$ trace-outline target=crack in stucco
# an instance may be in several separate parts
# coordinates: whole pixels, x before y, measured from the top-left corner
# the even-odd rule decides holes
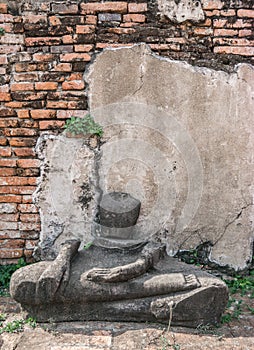
[[[220,236],[214,243],[215,246],[223,237],[226,233],[227,229],[237,220],[242,216],[243,211],[250,207],[251,206],[253,206],[253,203],[249,203],[242,207],[235,217],[229,222],[226,224],[223,232]]]

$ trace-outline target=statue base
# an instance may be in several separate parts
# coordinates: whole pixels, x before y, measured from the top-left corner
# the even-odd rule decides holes
[[[22,308],[39,322],[86,321],[111,321],[160,322],[177,326],[196,327],[200,325],[219,323],[228,300],[228,290],[224,282],[210,274],[204,272],[194,266],[185,264],[165,255],[164,247],[154,243],[149,243],[136,249],[127,250],[102,248],[94,245],[87,250],[77,252],[78,244],[74,242],[65,244],[54,262],[45,261],[21,268],[13,274],[11,281],[11,294],[14,299],[21,303]]]

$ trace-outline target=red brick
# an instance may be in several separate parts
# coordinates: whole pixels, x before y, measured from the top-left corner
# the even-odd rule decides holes
[[[222,1],[218,0],[204,0],[202,4],[203,9],[208,10],[217,9],[221,9],[223,6],[224,5]]]
[[[44,130],[53,129],[61,128],[66,124],[64,123],[66,122],[62,121],[57,120],[59,121],[53,120],[54,121],[50,120],[52,121],[41,121],[39,122],[39,126],[40,130]]]
[[[64,62],[80,61],[84,61],[89,62],[91,59],[90,55],[86,53],[66,53],[68,54],[63,54],[60,56],[60,60]]]
[[[54,58],[54,55],[52,54],[45,54],[37,53],[39,54],[34,54],[33,56],[33,60],[39,62],[52,62]]]
[[[72,70],[72,64],[70,63],[59,63],[59,64],[55,66],[54,70],[60,72],[71,72]]]
[[[8,62],[7,55],[0,55],[0,65],[3,64],[7,64]]]
[[[253,33],[251,29],[250,30],[244,29],[243,30],[239,30],[239,37],[243,37],[252,36]]]
[[[68,108],[68,102],[66,101],[47,101],[47,108],[54,109],[64,109]]]
[[[4,120],[0,120],[0,126],[1,128],[5,128],[16,127],[18,124],[18,120],[14,119],[2,119]],[[5,135],[9,135],[6,133],[10,130],[9,129],[5,129]]]
[[[26,46],[42,46],[55,45],[59,45],[61,42],[61,38],[57,37],[28,37],[30,38],[26,38],[25,41]]]
[[[129,3],[128,6],[128,12],[131,13],[137,13],[146,12],[147,10],[147,3]]]
[[[111,33],[120,34],[131,34],[135,33],[135,29],[131,28],[109,28],[109,30],[107,30]]]
[[[76,37],[71,35],[64,35],[62,38],[63,44],[72,44],[76,42],[76,40],[77,34]]]
[[[253,56],[254,54],[254,47],[250,47],[232,46],[219,46],[214,48],[214,52],[216,53],[229,54],[233,54],[245,56]]]
[[[224,37],[225,35],[225,37],[230,36],[236,36],[238,32],[237,30],[231,29],[215,29],[214,32],[214,36],[220,36]]]
[[[139,14],[128,14],[123,16],[123,21],[126,22],[133,22],[144,23],[146,19],[145,15]]]
[[[17,114],[15,110],[10,108],[0,108],[0,116],[3,117],[16,117]]]
[[[0,159],[0,167],[16,167],[16,160],[12,159]]]
[[[56,117],[56,111],[52,110],[43,110],[40,109],[36,110],[32,110],[31,113],[31,117],[34,119],[49,119],[53,118],[52,119]]]
[[[15,195],[24,194],[24,195],[31,194],[35,191],[36,187],[34,186],[0,186],[0,192],[1,194],[5,194],[9,195],[11,194]]]
[[[34,149],[30,148],[23,147],[19,148],[14,148],[12,149],[14,153],[17,157],[31,157],[35,156],[35,152]]]
[[[17,63],[16,62],[15,67],[16,72],[26,72],[35,71],[37,67],[36,64],[28,63]]]
[[[251,41],[247,39],[243,38],[215,38],[217,39],[213,39],[215,45],[223,45],[238,46],[254,46],[254,41]]]
[[[16,175],[16,169],[14,168],[0,168],[0,176],[12,176]]]
[[[36,140],[33,138],[11,138],[9,141],[10,145],[16,147],[31,147],[35,145],[36,144]]]
[[[10,157],[12,153],[11,148],[9,147],[6,148],[0,147],[0,157]]]
[[[94,32],[95,31],[95,27],[90,25],[77,25],[76,28],[76,33],[79,34],[89,34]]]
[[[29,203],[33,203],[33,199],[31,195],[23,195],[22,199],[22,203],[26,204]]]
[[[0,249],[8,248],[8,249],[12,248],[13,249],[25,247],[24,246],[25,241],[24,240],[16,239],[15,240],[11,239],[6,239],[4,240],[0,240]]]
[[[3,14],[7,14],[8,10],[7,4],[3,3],[0,3],[0,13]]]
[[[1,178],[0,176],[0,186],[15,186],[32,185],[36,185],[37,178],[27,177],[29,178],[24,177],[20,177],[16,176],[15,177],[11,177],[7,178],[3,177]]]
[[[87,45],[81,44],[79,45],[75,45],[74,48],[75,52],[89,52],[93,50],[94,46],[92,45]]]
[[[238,17],[243,17],[254,18],[254,10],[250,9],[249,10],[247,9],[239,9],[237,12]]]
[[[223,16],[234,16],[236,15],[236,11],[232,9],[226,9],[228,10],[224,10],[220,11],[220,15]]]
[[[0,101],[5,102],[11,101],[11,95],[8,93],[1,93],[0,91]]]
[[[17,161],[17,165],[22,168],[28,168],[39,167],[40,165],[40,161],[37,159],[20,159],[18,160]]]
[[[3,146],[7,145],[7,138],[6,137],[0,136],[0,145]]]
[[[23,213],[38,213],[38,208],[33,204],[19,204],[18,206],[18,210]]]
[[[97,23],[97,16],[91,15],[87,15],[85,18],[85,23],[87,24],[91,24],[96,25]]]
[[[29,110],[20,110],[16,113],[18,113],[18,118],[23,119],[28,119],[30,118],[30,114]]]
[[[80,7],[81,5],[82,14],[94,14],[100,12],[127,13],[127,3],[125,2],[120,2],[116,1],[116,2],[109,1],[109,2],[102,3],[96,2],[98,3],[81,3]]]
[[[63,90],[83,90],[85,86],[84,81],[78,80],[74,80],[70,81],[65,81],[62,85]]]
[[[18,222],[10,222],[0,221],[0,230],[17,230],[18,228]]]
[[[23,249],[1,249],[0,252],[0,259],[4,259],[21,258],[23,255]]]
[[[58,83],[54,82],[37,82],[39,83],[35,83],[35,90],[57,90],[58,86]]]
[[[16,195],[0,195],[0,203],[20,203],[22,202],[22,198],[19,194],[18,196]]]

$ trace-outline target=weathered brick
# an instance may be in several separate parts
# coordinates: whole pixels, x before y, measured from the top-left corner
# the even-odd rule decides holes
[[[214,48],[214,52],[216,53],[227,54],[233,54],[247,56],[253,56],[254,54],[254,47],[250,47],[232,46],[218,46]]]
[[[39,167],[40,165],[40,161],[37,159],[18,159],[17,161],[17,165],[22,168],[28,168]]]
[[[229,9],[225,10],[221,10],[220,13],[221,16],[234,16],[236,15],[236,11],[232,9]]]
[[[21,258],[23,255],[23,249],[1,249],[0,252],[0,259],[6,259]],[[13,263],[17,263],[17,260],[9,260]]]
[[[7,136],[36,136],[38,133],[36,129],[23,128],[19,128],[15,129],[11,128],[12,129],[5,130],[4,134]]]
[[[29,249],[32,253],[33,251],[33,250],[36,246],[38,244],[38,240],[34,240],[28,239],[30,240],[26,240],[25,246],[26,250],[26,252],[29,252]],[[28,256],[27,254],[26,256]]]
[[[127,13],[127,3],[125,2],[121,2],[115,1],[117,2],[107,1],[109,2],[101,3],[98,2],[94,3],[81,3],[81,9],[83,14],[94,14],[100,12],[110,12],[123,13]]]
[[[14,20],[14,16],[11,15],[6,13],[2,13],[4,14],[0,14],[0,23],[4,23],[13,22]]]
[[[60,63],[58,64],[54,67],[54,69],[55,71],[60,72],[71,72],[72,70],[72,64],[70,63]]]
[[[16,117],[17,114],[15,110],[10,108],[0,108],[0,117]]]
[[[15,176],[16,174],[16,169],[14,168],[5,168],[1,167],[0,170],[0,176]]]
[[[79,10],[78,7],[78,5],[74,4],[66,5],[68,4],[57,4],[53,3],[52,6],[52,11],[53,13],[62,14],[77,14]]]
[[[40,230],[40,224],[38,223],[22,222],[20,222],[19,225],[19,229],[25,231],[29,231]]]
[[[116,21],[121,22],[122,18],[122,15],[117,13],[100,13],[98,16],[99,23],[100,22],[107,22]]]
[[[216,29],[214,30],[214,34],[215,38],[217,36],[223,36],[228,37],[237,35],[238,31],[233,29]]]
[[[1,214],[6,213],[16,213],[17,209],[17,204],[13,203],[1,203],[0,206],[0,212]]]
[[[133,28],[109,28],[109,30],[107,30],[111,33],[122,34],[131,34],[135,33],[136,30]]]
[[[128,6],[128,12],[131,13],[137,13],[146,12],[147,10],[147,3],[129,3]]]
[[[73,46],[71,45],[61,45],[57,46],[51,46],[50,49],[51,53],[69,53],[73,52]]]
[[[133,22],[144,23],[146,19],[146,16],[141,14],[128,14],[123,16],[123,21],[126,22]]]
[[[9,84],[5,84],[5,85],[0,86],[0,92],[9,92]]]
[[[53,54],[45,54],[37,53],[33,55],[33,60],[39,62],[52,62],[54,57]]]
[[[237,12],[238,17],[243,17],[254,18],[254,10],[252,9],[239,9]]]
[[[28,37],[30,38],[26,38],[25,41],[26,46],[40,46],[53,45],[57,45],[61,43],[61,38],[57,37]]]
[[[39,126],[40,130],[47,130],[61,128],[65,125],[65,122],[64,121],[56,120],[51,121],[53,120],[49,121],[41,121],[39,122]]]
[[[35,83],[35,90],[57,90],[58,86],[58,83],[54,82],[37,82],[39,83]]]
[[[0,136],[0,145],[3,146],[7,145],[7,141],[8,142],[6,137]]]
[[[60,56],[60,60],[64,62],[70,62],[78,60],[83,61],[89,62],[91,59],[90,55],[86,53],[72,53],[68,54],[63,54]]]
[[[52,119],[56,117],[56,111],[52,110],[33,110],[29,113],[31,113],[31,117],[34,119]]]
[[[9,141],[10,145],[16,147],[31,147],[35,145],[36,144],[36,140],[35,138],[31,138],[25,137],[27,138],[11,138]]]
[[[38,208],[33,204],[19,204],[17,208],[18,208],[18,210],[22,213],[38,213]]]
[[[90,25],[77,25],[76,28],[76,33],[79,34],[86,34],[93,33],[95,31],[95,27]]]
[[[74,111],[66,110],[60,110],[58,111],[57,112],[57,118],[60,119],[67,119],[72,117],[73,116],[78,117],[82,117],[88,113],[88,111],[86,110],[78,110]]]
[[[22,196],[18,195],[13,195],[9,194],[11,195],[0,195],[0,203],[21,203],[22,201]]]
[[[222,45],[239,46],[254,46],[254,41],[251,41],[247,39],[243,38],[214,38],[213,41],[215,45]]]
[[[36,15],[31,12],[29,13],[26,12],[26,14],[23,18],[23,22],[26,23],[31,23],[33,24],[38,23],[47,22],[47,15],[45,14],[41,14],[37,15],[36,13]]]
[[[5,148],[1,147],[0,148],[0,157],[10,157],[12,153],[12,151],[10,147]]]
[[[83,90],[85,86],[84,81],[80,80],[73,80],[71,81],[65,81],[62,85],[62,89],[65,90]]]
[[[213,29],[211,28],[200,28],[196,27],[198,28],[194,28],[194,33],[199,36],[208,36],[213,34]]]
[[[26,214],[21,214],[20,217],[20,221],[23,222],[39,223],[40,222],[40,218],[39,214],[37,214],[33,213],[35,214],[28,213],[30,214],[24,213]]]
[[[23,195],[22,198],[22,203],[26,204],[31,203],[33,203],[33,199],[31,195]]]
[[[33,148],[23,147],[19,147],[21,148],[12,148],[12,149],[14,153],[17,157],[31,157],[35,156],[35,152]]]
[[[1,44],[5,44],[12,45],[12,44],[16,45],[20,44],[24,44],[24,39],[23,35],[13,34],[9,33],[5,33],[5,35],[1,36],[0,37],[0,42]]]
[[[16,230],[20,227],[18,227],[18,222],[12,222],[0,221],[0,230]]]
[[[19,215],[20,217],[19,213],[15,213],[17,214],[0,214],[0,223],[1,221],[4,222],[2,221],[9,222],[17,222],[19,219]]]

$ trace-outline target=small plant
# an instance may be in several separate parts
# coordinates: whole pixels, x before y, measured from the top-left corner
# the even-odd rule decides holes
[[[86,244],[85,245],[83,249],[86,250],[87,250],[92,246],[93,242],[91,242],[93,241],[89,242]]]
[[[102,136],[103,132],[103,130],[101,126],[97,123],[94,120],[90,114],[89,114],[82,118],[76,117],[72,117],[66,121],[65,127],[66,131],[74,135],[82,134],[84,135],[89,134],[96,135],[100,137]]]
[[[5,265],[0,266],[0,296],[4,296],[8,295],[9,286],[11,277],[14,272],[21,267],[26,266],[26,263],[24,259],[22,257],[18,262],[17,264]]]
[[[36,322],[33,318],[29,318],[25,320],[23,319],[16,320],[6,323],[5,325],[1,324],[0,333],[1,334],[5,332],[8,333],[18,333],[23,331],[24,329],[24,325],[26,325],[26,324],[33,328],[37,327],[36,326]]]
[[[4,35],[5,33],[5,29],[1,27],[0,28],[0,36]]]

